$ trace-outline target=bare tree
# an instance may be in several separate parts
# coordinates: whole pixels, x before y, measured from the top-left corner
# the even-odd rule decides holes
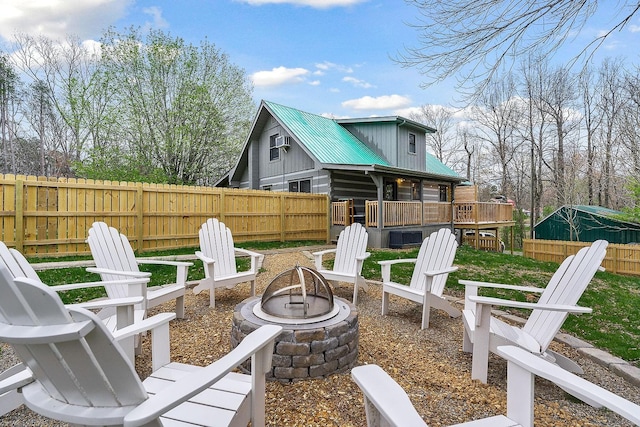
[[[598,71],[598,90],[597,105],[599,113],[602,118],[602,124],[598,133],[600,143],[603,147],[604,153],[602,173],[601,190],[600,194],[602,195],[601,205],[607,207],[611,207],[611,195],[613,175],[613,153],[618,143],[618,136],[616,131],[618,124],[626,99],[622,92],[622,73],[620,61],[607,59],[602,64]]]
[[[575,104],[576,96],[574,76],[567,69],[559,67],[547,73],[540,99],[541,109],[547,114],[552,121],[554,126],[556,142],[551,159],[545,162],[553,174],[553,181],[556,191],[557,204],[563,206],[570,196],[566,193],[565,162],[565,139],[574,131],[578,129],[578,118]]]
[[[595,85],[593,71],[589,66],[583,70],[580,76],[580,84],[583,118],[583,124],[585,131],[587,157],[586,164],[587,193],[588,205],[594,205],[594,192],[595,178],[594,174],[595,158],[595,135],[602,121],[602,117],[597,111],[595,95]]]
[[[3,156],[2,169],[6,172],[17,173],[14,142],[16,138],[15,126],[14,119],[16,107],[18,100],[18,93],[19,79],[9,60],[7,55],[0,55],[0,134],[2,141],[2,152]]]
[[[628,0],[613,3],[603,2],[599,5],[597,0],[563,1],[553,0],[536,1],[524,0],[407,0],[407,3],[415,6],[419,14],[417,22],[412,25],[418,33],[418,46],[406,48],[396,59],[404,66],[418,68],[425,77],[425,85],[437,82],[461,72],[461,83],[479,83],[472,94],[478,95],[505,65],[510,65],[510,61],[523,55],[550,54],[583,27],[597,11],[610,16],[602,22],[612,22],[610,29],[589,42],[575,59],[588,58],[612,32],[623,28],[640,9],[640,2]]]
[[[507,196],[511,189],[509,165],[518,146],[521,142],[516,137],[515,132],[517,127],[519,115],[519,101],[516,97],[515,82],[509,74],[499,82],[493,83],[479,99],[478,107],[474,109],[473,117],[480,125],[476,134],[478,138],[492,148],[492,153],[495,161],[492,168],[498,170],[500,186],[499,191]]]
[[[454,122],[453,116],[455,112],[451,109],[443,106],[435,105],[421,105],[419,113],[412,113],[408,118],[435,128],[437,132],[426,135],[427,146],[431,149],[436,157],[442,162],[446,164],[451,164],[448,157],[454,155],[457,150],[456,144]]]

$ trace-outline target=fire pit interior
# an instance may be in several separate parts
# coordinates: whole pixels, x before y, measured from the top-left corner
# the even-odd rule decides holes
[[[234,349],[248,334],[265,324],[275,323],[283,326],[283,331],[275,341],[271,375],[266,378],[283,382],[292,382],[307,379],[323,377],[350,369],[356,363],[358,355],[358,314],[355,306],[344,299],[335,297],[329,284],[321,274],[310,268],[297,266],[275,277],[265,290],[262,297],[250,297],[235,307],[231,336],[231,345]]]
[[[282,273],[272,280],[263,294],[260,305],[255,305],[254,312],[258,317],[282,323],[299,323],[307,319],[313,322],[324,319],[334,317],[340,309],[334,305],[333,293],[326,279],[315,270],[299,265]]]

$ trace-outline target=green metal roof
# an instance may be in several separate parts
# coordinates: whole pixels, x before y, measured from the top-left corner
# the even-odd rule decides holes
[[[321,163],[330,164],[359,165],[371,165],[390,166],[387,161],[368,147],[335,121],[328,118],[298,110],[271,102],[264,101],[264,103],[274,116],[278,118],[281,122]]]
[[[462,178],[457,173],[450,168],[444,164],[433,155],[427,152],[426,155],[426,172],[437,175],[451,177],[459,179]]]
[[[608,216],[622,214],[622,212],[603,207],[590,205],[576,205],[572,207],[575,209],[584,211],[593,214],[603,216]]]

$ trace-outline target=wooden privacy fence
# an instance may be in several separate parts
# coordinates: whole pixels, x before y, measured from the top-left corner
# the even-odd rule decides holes
[[[231,229],[235,242],[252,241],[329,240],[329,204],[327,195],[218,188],[38,177],[30,176],[0,175],[0,240],[30,256],[61,256],[90,253],[85,242],[88,230],[94,221],[104,221],[126,235],[135,249],[140,252],[198,246],[198,231],[202,223],[212,216],[220,219]]]
[[[541,261],[552,261],[560,264],[567,256],[575,254],[583,247],[590,245],[590,242],[579,242],[529,239],[525,239],[523,243],[523,255]],[[607,253],[602,265],[607,271],[618,274],[631,275],[637,276],[640,275],[640,245],[620,244],[609,244],[607,248]]]

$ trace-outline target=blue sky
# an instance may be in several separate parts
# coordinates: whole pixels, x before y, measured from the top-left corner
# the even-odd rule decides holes
[[[449,105],[457,99],[453,79],[426,89],[420,87],[422,78],[416,69],[403,69],[390,58],[407,46],[416,46],[418,34],[406,24],[416,21],[416,10],[401,0],[60,0],[0,0],[0,36],[5,43],[15,31],[44,34],[56,38],[70,32],[85,40],[98,40],[105,27],[114,26],[121,31],[131,25],[161,29],[197,45],[205,37],[228,55],[231,62],[243,68],[254,82],[254,98],[256,102],[265,99],[310,112],[338,117],[363,117],[375,115],[408,115],[413,109],[425,104]],[[635,18],[627,28],[614,34],[597,54],[601,56],[634,55],[629,59],[638,62],[636,50],[640,40],[640,19]],[[569,42],[557,56],[566,58],[576,49],[613,23],[612,17],[597,17]]]

